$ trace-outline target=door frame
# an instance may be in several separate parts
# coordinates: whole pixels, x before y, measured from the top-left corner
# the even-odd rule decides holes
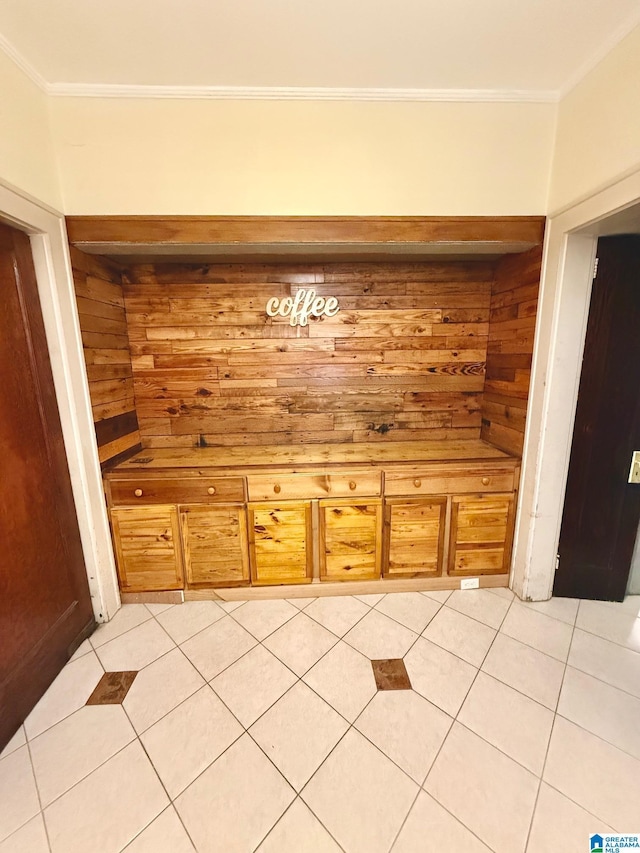
[[[112,617],[121,605],[101,476],[72,275],[64,215],[0,179],[0,220],[29,234],[57,400],[93,608],[96,621],[106,621]]]
[[[597,243],[598,237],[615,232],[616,217],[638,206],[637,222],[640,223],[640,169],[636,168],[614,182],[549,217],[546,233],[540,296],[523,458],[519,514],[517,524],[510,587],[524,600],[545,600],[551,597],[564,502]]]

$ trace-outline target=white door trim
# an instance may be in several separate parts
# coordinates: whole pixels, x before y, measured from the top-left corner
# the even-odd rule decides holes
[[[94,613],[97,621],[105,621],[112,617],[121,605],[104,497],[85,365],[71,269],[64,216],[53,209],[22,193],[15,187],[0,181],[0,219],[30,234],[38,288],[71,480]]]
[[[562,515],[590,297],[597,236],[607,232],[606,219],[640,202],[640,169],[548,220],[543,265],[520,493],[520,506],[516,530],[511,587],[524,600],[545,600],[551,596]]]

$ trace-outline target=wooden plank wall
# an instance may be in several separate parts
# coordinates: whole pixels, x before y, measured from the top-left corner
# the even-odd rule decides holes
[[[194,265],[190,264],[135,265],[128,270],[124,293],[133,368],[136,406],[144,447],[174,447],[432,439],[479,438],[493,266],[487,262],[409,264]],[[305,327],[291,327],[287,318],[267,318],[264,308],[269,297],[293,296],[301,288],[314,288],[319,296],[337,295],[341,308],[336,317],[313,320]]]
[[[77,303],[100,461],[103,466],[141,447],[133,390],[133,379],[122,288],[122,274],[118,267],[105,259],[88,255],[71,246],[71,256]]]
[[[506,256],[498,263],[492,291],[486,378],[482,408],[482,422],[481,437],[502,449],[518,455],[522,454],[529,387],[543,247],[536,247],[528,252]]]

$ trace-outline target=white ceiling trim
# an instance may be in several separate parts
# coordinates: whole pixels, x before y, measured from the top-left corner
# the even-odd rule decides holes
[[[0,48],[31,80],[35,85],[48,95],[61,97],[155,99],[269,100],[385,101],[414,102],[457,102],[558,103],[618,44],[640,23],[640,5],[638,12],[608,38],[594,54],[557,90],[449,89],[345,88],[183,86],[105,84],[48,83],[34,65],[0,32]]]
[[[554,103],[559,100],[559,92],[551,90],[449,89],[348,88],[276,87],[169,86],[146,85],[76,84],[55,83],[47,86],[48,93],[55,96],[106,98],[246,100],[402,101],[407,102],[515,102]]]
[[[155,99],[264,100],[388,101],[409,102],[504,102],[557,103],[561,93],[551,90],[452,89],[342,88],[280,87],[167,86],[149,85],[49,83],[11,42],[0,33],[0,49],[46,94],[59,97]]]
[[[610,36],[590,58],[577,69],[561,87],[558,93],[560,101],[581,82],[606,56],[610,52],[640,24],[640,4],[636,13]]]
[[[13,45],[13,44],[0,33],[0,49],[30,78],[33,83],[44,92],[48,94],[49,84],[35,68]]]

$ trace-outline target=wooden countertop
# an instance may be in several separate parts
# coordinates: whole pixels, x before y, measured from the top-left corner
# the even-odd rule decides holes
[[[214,469],[237,472],[241,469],[280,468],[300,470],[337,465],[367,466],[371,465],[426,462],[514,461],[518,458],[502,451],[487,442],[478,439],[461,441],[427,441],[318,444],[287,446],[216,447],[181,449],[146,449],[108,470],[107,475],[132,472],[184,469]]]

